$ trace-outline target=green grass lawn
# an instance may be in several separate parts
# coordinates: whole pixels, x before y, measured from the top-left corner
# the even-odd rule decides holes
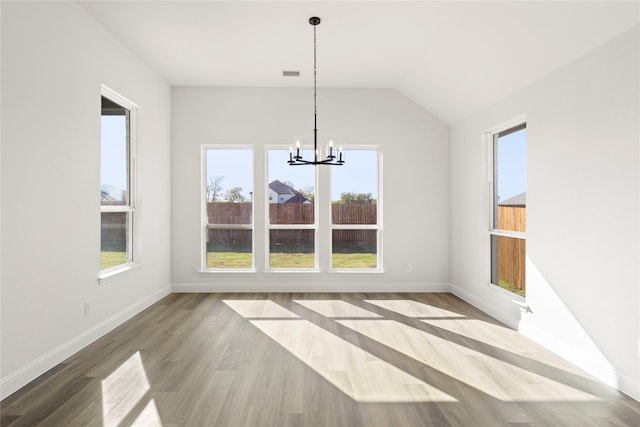
[[[126,252],[102,251],[101,254],[101,270],[102,270],[126,263]]]
[[[376,254],[368,253],[334,253],[332,256],[332,266],[334,269],[351,268],[377,268],[377,258]]]
[[[221,252],[209,252],[207,255],[207,268],[236,268],[241,269],[250,268],[252,263],[251,253]],[[272,268],[314,268],[314,254],[304,253],[272,253],[270,256],[270,264]],[[365,253],[357,253],[349,254],[335,253],[332,259],[332,267],[336,269],[345,268],[375,268],[377,265],[377,258],[375,254]]]
[[[232,252],[207,252],[207,268],[233,268],[244,269],[252,267],[252,253]]]

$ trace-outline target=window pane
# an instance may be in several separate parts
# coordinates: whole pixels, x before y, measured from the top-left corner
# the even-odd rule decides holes
[[[207,228],[205,249],[206,253],[206,268],[227,269],[253,269],[253,229],[245,226],[253,224],[253,150],[249,148],[227,149],[222,148],[218,149],[211,148],[205,150],[206,162],[206,199],[207,225],[225,225],[225,228]]]
[[[315,268],[315,230],[311,229],[301,229],[297,230],[283,229],[271,229],[269,232],[269,266],[274,269],[285,268]]]
[[[348,155],[348,162],[341,166],[332,168],[331,172],[332,180],[332,224],[377,224],[378,176],[378,150],[349,150]]]
[[[526,207],[526,128],[519,127],[494,135],[494,209],[493,228],[511,231],[525,231]]]
[[[522,239],[510,237],[491,235],[491,250],[492,260],[491,271],[492,283],[508,290],[524,296],[526,291],[525,280],[525,270],[526,240]]]
[[[208,149],[206,153],[206,195],[208,224],[252,224],[253,180],[253,152],[249,149]]]
[[[332,268],[336,269],[347,268],[377,268],[377,230],[357,230],[335,229],[332,232]]]
[[[269,218],[270,224],[314,224],[315,176],[315,167],[305,166],[292,166],[286,163],[289,157],[289,150],[281,149],[274,149],[268,151],[269,181],[267,190],[269,201]],[[301,153],[304,158],[312,158],[312,150],[303,150]]]
[[[128,205],[129,174],[129,110],[102,96],[101,135],[101,205]]]
[[[128,224],[130,212],[101,212],[101,270],[127,263],[129,261],[128,252],[129,254]]]
[[[208,232],[206,248],[207,252],[206,261],[207,268],[226,268],[245,269],[253,267],[252,241],[252,230],[242,229],[209,229]]]

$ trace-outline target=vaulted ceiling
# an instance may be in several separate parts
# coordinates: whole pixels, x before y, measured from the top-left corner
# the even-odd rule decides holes
[[[81,5],[103,26],[173,86],[256,87],[312,87],[313,27],[307,22],[310,16],[319,16],[323,21],[318,27],[318,87],[373,88],[394,88],[450,125],[494,103],[639,24],[639,3],[604,1],[547,2],[369,1],[254,1],[80,1]],[[282,77],[282,70],[300,70],[300,77]]]

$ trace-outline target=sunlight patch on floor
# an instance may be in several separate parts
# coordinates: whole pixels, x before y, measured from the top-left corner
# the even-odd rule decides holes
[[[548,377],[501,360],[484,353],[393,320],[341,320],[337,323],[395,350],[433,369],[429,376],[433,385],[441,388],[451,387],[450,378],[477,389],[491,396],[504,401],[592,401],[601,399],[587,392],[553,380]],[[521,362],[525,365],[530,361],[524,356]],[[550,366],[549,377],[555,374]]]
[[[136,352],[105,379],[101,381],[102,389],[103,419],[103,426],[118,426],[124,419],[136,406],[144,397],[150,389],[150,385],[143,365],[140,353]]]
[[[527,352],[540,350],[532,342],[515,331],[507,327],[476,319],[465,319],[463,320],[451,319],[420,320],[428,325],[431,325],[437,328],[478,341],[488,343],[492,346],[508,351],[522,354]]]
[[[301,319],[294,313],[270,300],[222,300],[225,304],[247,319],[260,330],[355,401],[364,402],[457,402],[455,398],[430,385],[385,361],[307,320]],[[323,313],[336,315],[341,317],[349,313],[360,318],[364,315],[377,319],[378,315],[340,301],[318,301],[314,303],[304,305]]]
[[[399,314],[408,317],[416,318],[439,317],[461,318],[465,318],[466,316],[462,314],[416,301],[407,299],[395,300],[379,300],[364,300],[365,302]]]
[[[317,300],[292,300],[296,303],[301,305],[326,317],[331,318],[381,318],[382,316],[349,303],[345,301],[332,299],[330,300]]]
[[[131,427],[162,427],[162,424],[158,410],[156,405],[154,399],[151,399],[137,417],[131,425]]]
[[[280,305],[270,300],[223,300],[224,303],[245,318],[300,318],[296,314],[286,309]]]
[[[343,392],[358,402],[457,402],[455,398],[363,350],[358,347],[306,320],[251,320],[254,325]]]

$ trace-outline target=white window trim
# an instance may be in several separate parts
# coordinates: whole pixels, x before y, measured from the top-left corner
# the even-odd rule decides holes
[[[200,270],[198,273],[203,274],[212,273],[216,274],[227,273],[255,273],[255,198],[252,199],[252,211],[251,216],[252,220],[252,224],[208,224],[207,207],[207,203],[206,199],[207,193],[207,150],[251,150],[252,154],[252,159],[251,172],[253,175],[253,185],[254,189],[253,194],[255,195],[256,182],[255,177],[255,147],[251,144],[201,144],[201,192],[200,196],[201,206],[201,234],[200,253],[201,251]],[[209,229],[248,229],[252,230],[252,266],[246,269],[236,268],[207,268],[207,252],[206,248],[207,234]]]
[[[100,206],[100,212],[127,212],[129,216],[127,236],[128,241],[127,243],[129,250],[127,262],[110,268],[100,270],[98,277],[98,284],[121,273],[128,271],[132,269],[140,264],[141,255],[138,250],[140,235],[136,212],[137,190],[137,113],[140,108],[138,105],[102,83],[101,88],[101,96],[105,97],[123,107],[129,110],[129,173],[128,204],[123,206]]]
[[[495,209],[494,202],[495,198],[494,177],[494,162],[494,140],[495,136],[502,132],[518,126],[527,124],[527,119],[526,115],[520,115],[510,120],[484,131],[485,145],[487,149],[488,179],[488,223],[488,233],[489,247],[491,247],[491,236],[507,237],[526,240],[526,232],[522,232],[498,229],[494,228],[494,221]],[[515,298],[523,303],[527,298],[501,288],[498,284],[492,283],[491,268],[489,268],[489,275],[487,283],[490,288],[501,294]],[[491,255],[491,248],[489,252],[489,266],[492,262]]]
[[[264,204],[265,208],[265,233],[264,240],[265,244],[264,273],[320,273],[319,256],[319,218],[318,213],[319,187],[319,174],[316,166],[313,166],[314,170],[314,224],[271,224],[269,216],[270,212],[269,189],[269,150],[283,150],[287,152],[291,146],[284,144],[270,144],[265,146],[265,153],[264,157],[265,161],[264,168],[265,174],[264,178],[265,192]],[[270,238],[269,234],[271,229],[289,229],[293,230],[304,229],[314,229],[314,268],[270,268]],[[302,147],[301,150],[308,150],[314,152],[311,148]],[[287,157],[283,157],[283,162],[287,162]],[[311,166],[291,166],[294,167],[313,167]]]
[[[354,145],[344,147],[345,152],[348,150],[352,151],[361,150],[373,150],[377,151],[377,157],[378,161],[377,168],[378,183],[377,184],[378,196],[376,204],[377,210],[377,224],[332,224],[331,200],[328,207],[330,249],[329,258],[329,273],[343,274],[344,273],[376,273],[374,274],[384,273],[383,256],[383,156],[383,150],[381,145]],[[376,243],[377,268],[333,268],[331,259],[333,252],[333,245],[332,232],[334,229],[369,230],[377,230]],[[332,183],[331,176],[328,183]],[[329,194],[333,191],[330,187]]]

